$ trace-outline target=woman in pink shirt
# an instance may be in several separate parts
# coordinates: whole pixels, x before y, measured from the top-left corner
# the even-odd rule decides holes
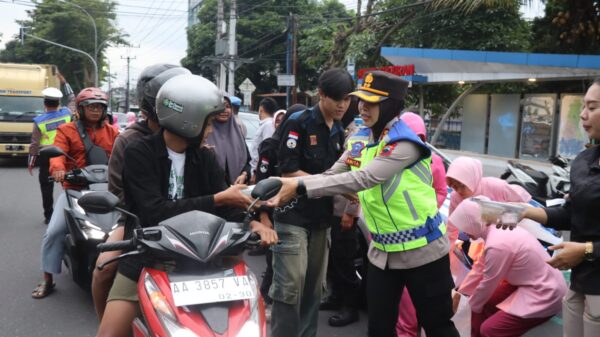
[[[396,332],[398,337],[416,337],[419,329],[415,309],[409,294],[405,287],[400,302],[398,320],[396,326]],[[431,168],[433,180],[433,186],[436,192],[438,209],[442,206],[447,196],[446,173],[443,161],[437,154],[432,153],[431,160]],[[420,137],[423,142],[427,141],[425,124],[422,118],[418,115],[412,112],[404,112],[400,118],[406,125]]]
[[[504,202],[523,202],[527,203],[531,200],[531,196],[526,190],[519,186],[509,184],[504,180],[493,177],[483,177],[483,170],[482,163],[477,159],[466,157],[457,157],[449,167],[446,176],[446,180],[448,184],[453,190],[451,194],[450,201],[449,214],[451,215],[458,205],[465,199],[470,197],[483,195],[495,201]],[[448,224],[447,230],[451,244],[458,238],[458,232],[454,226]]]
[[[463,292],[463,286],[458,291],[470,297],[469,302],[472,312],[471,325],[472,337],[505,337],[520,336],[534,327],[543,323],[561,311],[561,301],[568,288],[561,273],[545,262],[550,258],[536,238],[525,230],[517,226],[512,232],[485,225],[481,219],[479,205],[470,199],[460,203],[448,220],[474,239],[484,239],[485,247],[480,261],[481,271],[479,279],[473,282],[477,285],[472,292]]]

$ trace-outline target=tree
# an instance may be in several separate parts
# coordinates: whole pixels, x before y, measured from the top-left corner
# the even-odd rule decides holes
[[[94,57],[94,35],[91,20],[81,9],[58,0],[43,0],[41,1],[34,1],[35,7],[27,12],[29,19],[17,22],[22,26],[27,27],[27,33],[83,51]],[[0,61],[4,62],[41,63],[55,64],[73,86],[75,90],[94,85],[93,72],[93,65],[87,57],[78,53],[40,41],[26,37],[24,45],[19,41],[14,39],[8,42],[5,49],[0,52]],[[94,19],[97,28],[98,44],[106,40],[115,43],[124,43],[123,38],[114,25],[116,2],[109,0],[70,0],[70,2],[87,10]],[[103,43],[98,51],[98,57],[99,79],[103,78],[104,55],[108,43]]]
[[[257,6],[256,1],[246,0],[237,0],[238,19],[236,29],[236,37],[238,44],[238,57],[252,59],[251,63],[242,65],[236,72],[236,86],[247,77],[257,86],[257,92],[271,92],[276,86],[276,74],[285,73],[286,61],[286,44],[287,32],[286,21],[290,14],[294,14],[298,29],[298,48],[297,81],[303,89],[315,88],[318,75],[323,68],[324,61],[331,52],[333,45],[327,38],[336,30],[338,20],[351,18],[344,6],[336,0],[319,1],[307,0],[273,0],[261,2]],[[215,55],[217,0],[205,0],[198,14],[199,23],[188,29],[188,48],[186,57],[182,60],[182,64],[193,72],[214,80],[216,64],[211,58]],[[225,14],[226,21],[228,17],[228,7],[226,3]]]
[[[596,54],[600,53],[600,4],[598,1],[590,0],[568,1],[564,0],[547,0],[545,10],[545,16],[534,20],[533,29],[536,43],[535,46],[535,51],[540,52],[555,53]]]

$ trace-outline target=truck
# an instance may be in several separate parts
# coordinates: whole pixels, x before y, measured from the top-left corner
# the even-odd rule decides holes
[[[56,66],[47,64],[28,64],[0,63],[0,157],[26,157],[29,153],[29,147],[33,126],[33,118],[43,114],[44,110],[42,90],[48,87],[55,87],[60,89],[60,81],[58,77],[58,71]]]

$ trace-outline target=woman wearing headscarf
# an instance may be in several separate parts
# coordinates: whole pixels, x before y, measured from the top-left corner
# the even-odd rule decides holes
[[[207,134],[202,144],[214,149],[216,156],[221,167],[225,170],[227,184],[232,184],[245,183],[250,176],[250,155],[241,129],[236,119],[233,115],[229,99],[226,95],[225,100],[225,110],[211,117],[210,124],[207,130]]]
[[[517,227],[512,231],[506,231],[487,224],[481,220],[480,207],[475,201],[463,200],[448,220],[473,239],[484,239],[485,247],[479,263],[484,267],[474,290],[465,292],[462,286],[458,291],[469,297],[469,303],[472,311],[471,324],[472,337],[514,337],[522,335],[534,327],[540,325],[561,311],[561,301],[567,290],[566,283],[561,273],[546,263],[548,255],[538,240],[524,229]]]
[[[135,112],[130,111],[126,113],[126,118],[127,124],[126,122],[126,127],[128,127],[131,125],[136,123],[137,121],[137,116]]]
[[[520,186],[508,184],[505,180],[493,177],[483,177],[483,170],[482,163],[477,159],[466,157],[457,157],[449,167],[446,176],[447,183],[452,189],[449,211],[450,215],[463,200],[470,197],[483,195],[495,201],[504,202],[523,202],[528,203],[531,199],[531,195]],[[448,227],[448,233],[451,243],[457,239],[458,235],[458,231],[450,224]]]

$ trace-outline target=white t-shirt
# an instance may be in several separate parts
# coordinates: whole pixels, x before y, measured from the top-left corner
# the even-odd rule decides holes
[[[169,178],[168,195],[170,200],[175,200],[179,199],[183,197],[184,181],[184,170],[186,154],[185,153],[178,153],[173,151],[167,147],[168,156],[172,163]]]

